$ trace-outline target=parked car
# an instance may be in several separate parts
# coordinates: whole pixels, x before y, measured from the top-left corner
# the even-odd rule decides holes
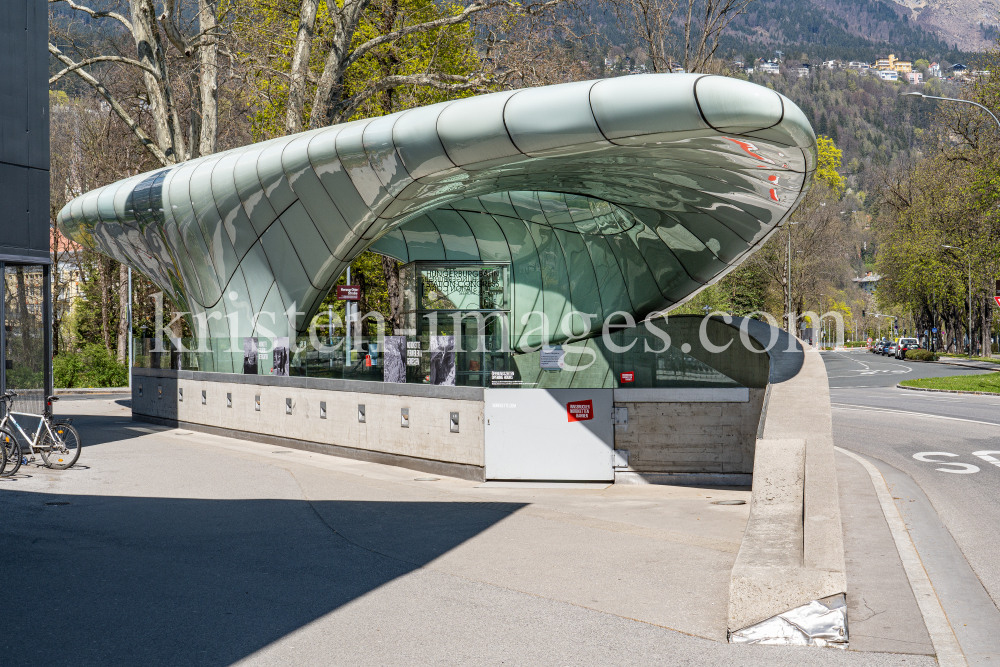
[[[914,338],[901,338],[898,343],[895,355],[897,359],[905,359],[907,350],[913,350],[920,349],[920,345],[918,339]]]
[[[895,341],[890,341],[885,347],[883,352],[884,356],[890,356],[895,357],[897,345],[899,344]]]
[[[878,354],[882,354],[885,343],[884,339],[877,341],[872,349],[873,353]]]

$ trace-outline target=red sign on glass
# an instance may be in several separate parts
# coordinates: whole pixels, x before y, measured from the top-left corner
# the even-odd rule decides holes
[[[567,402],[568,422],[575,422],[589,420],[593,420],[593,410],[592,399],[585,401]]]
[[[336,295],[337,300],[346,301],[358,301],[360,298],[360,285],[338,285],[336,289],[337,290]]]
[[[634,382],[634,372],[620,372],[620,383],[630,383]]]

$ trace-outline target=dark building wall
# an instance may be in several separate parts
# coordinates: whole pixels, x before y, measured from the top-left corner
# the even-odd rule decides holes
[[[0,12],[0,261],[21,261],[47,262],[49,254],[49,139],[47,22],[48,9],[46,0],[2,0]]]

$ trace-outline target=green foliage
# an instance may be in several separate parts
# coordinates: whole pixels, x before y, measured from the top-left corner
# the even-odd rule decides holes
[[[475,35],[469,24],[465,23],[414,33],[372,49],[353,63],[345,73],[343,97],[347,98],[362,91],[388,76],[409,76],[433,70],[448,75],[466,76],[479,69],[480,64],[474,41]],[[254,80],[256,103],[251,122],[253,136],[258,141],[286,134],[285,120],[288,97],[288,79],[298,24],[298,0],[248,0],[248,14],[255,20],[239,25],[249,36],[258,35],[258,42],[268,44],[267,60],[273,72],[260,73]],[[374,38],[411,26],[459,14],[464,8],[458,4],[428,0],[374,0],[367,5],[351,44],[352,49]],[[471,92],[452,93],[418,85],[397,85],[372,96],[348,120],[361,119],[475,94]],[[310,61],[312,80],[319,80],[328,59],[330,40],[337,27],[328,9],[328,0],[319,1]],[[303,121],[307,125],[315,88],[311,83],[307,92]]]
[[[63,388],[122,387],[128,385],[128,367],[124,364],[118,363],[114,356],[101,344],[92,343],[85,346],[81,352],[66,352],[56,356],[53,360],[54,387]]]
[[[687,303],[674,310],[669,314],[702,314],[715,311],[726,312],[739,316],[746,316],[768,310],[768,279],[763,268],[755,263],[747,262],[723,278],[720,282],[708,287]]]
[[[842,159],[842,151],[836,147],[832,139],[824,136],[817,137],[818,160],[815,178],[824,183],[838,196],[844,191],[845,183],[838,171],[841,167]]]
[[[938,356],[928,350],[918,349],[916,350],[907,350],[905,359],[919,361],[936,361]]]
[[[996,393],[1000,393],[1000,373],[996,372],[979,375],[966,375],[906,380],[899,383],[904,386],[955,391],[966,391]]]

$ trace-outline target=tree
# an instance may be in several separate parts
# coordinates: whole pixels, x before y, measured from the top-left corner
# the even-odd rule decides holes
[[[284,113],[271,112],[270,135],[278,134],[276,118],[283,119],[282,134],[344,122],[357,115],[370,116],[385,106],[378,98],[398,96],[411,98],[410,107],[463,94],[487,92],[502,84],[503,72],[477,57],[474,22],[492,12],[510,31],[520,22],[547,13],[565,0],[541,0],[524,4],[501,0],[482,0],[463,5],[420,0],[346,0],[341,3],[324,0],[252,0],[239,5],[235,34],[240,38],[240,52],[254,74],[264,107],[280,108]]]
[[[835,194],[839,196],[844,190],[845,183],[838,171],[841,167],[842,151],[837,148],[833,140],[828,137],[820,136],[817,139],[817,149],[818,153],[817,166],[815,177],[817,181],[825,184]]]
[[[751,0],[604,0],[627,32],[634,36],[649,56],[650,68],[653,72],[674,72],[678,63],[688,72],[706,72],[712,65],[722,35],[732,21],[745,11]],[[680,33],[674,29],[678,22],[681,28]]]
[[[89,43],[81,43],[65,21],[53,21],[48,52],[65,67],[50,77],[51,86],[70,73],[79,77],[103,99],[139,142],[162,167],[217,151],[219,128],[219,41],[223,33],[219,15],[219,0],[164,0],[159,17],[154,0],[111,0],[109,9],[97,9],[68,0],[48,0],[51,5],[65,5],[80,15],[112,24],[103,35],[91,29]],[[129,70],[139,78],[139,90],[118,90],[106,80],[106,76],[114,77],[114,70],[108,64]],[[177,90],[182,83],[187,90]]]

